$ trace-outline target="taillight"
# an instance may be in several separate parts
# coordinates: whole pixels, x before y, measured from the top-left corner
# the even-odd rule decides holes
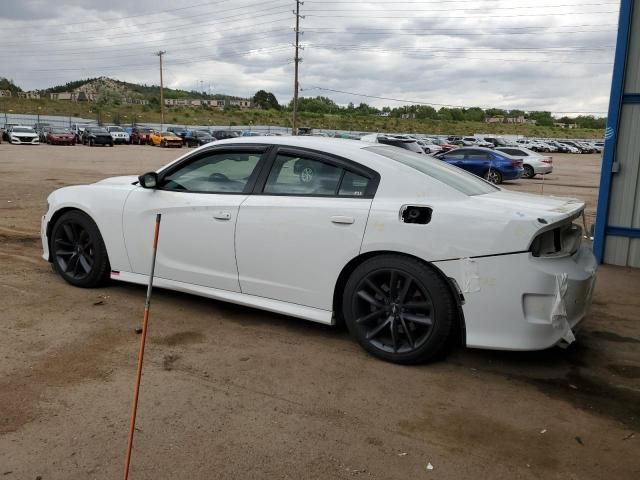
[[[543,163],[552,164],[552,157],[545,157],[541,160],[542,162]]]

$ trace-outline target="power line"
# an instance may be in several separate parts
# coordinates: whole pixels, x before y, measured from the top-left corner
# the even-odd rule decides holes
[[[241,37],[247,41],[243,42],[237,42],[229,41],[229,37],[225,37],[225,43],[217,43],[215,39],[205,40],[201,42],[190,42],[183,47],[172,48],[172,52],[186,51],[193,50],[193,46],[206,45],[213,47],[225,47],[231,45],[244,44],[267,38],[272,38],[284,36],[290,36],[291,30],[287,28],[285,32],[281,29],[265,32],[256,32],[253,34],[244,34],[231,37],[233,39]],[[112,49],[99,49],[99,55],[94,55],[93,59],[119,58],[140,56],[140,52],[141,48],[139,45],[125,49],[110,50]],[[0,58],[16,56],[21,58],[30,57],[44,57],[49,58],[53,56],[80,56],[85,55],[85,52],[59,52],[35,53],[22,54],[11,52],[4,53],[0,51]],[[268,33],[268,35],[264,35],[253,37],[253,35],[257,35],[261,33]],[[90,51],[95,53],[96,49],[91,47]],[[103,55],[103,53],[112,53],[116,53],[112,55]],[[138,53],[129,54],[128,51],[134,51]],[[159,42],[151,42],[156,44]],[[166,42],[161,43],[166,44]]]
[[[466,109],[473,108],[481,108],[485,110],[490,109],[514,110],[531,111],[552,111],[550,110],[538,110],[524,109],[512,107],[498,107],[494,106],[490,107],[467,106],[428,102],[418,100],[400,99],[389,97],[385,97],[345,91],[315,86],[310,88],[300,89],[304,91],[318,90],[350,95],[361,97],[385,100],[390,101],[431,106],[435,106]],[[562,111],[552,110],[556,113],[608,113],[604,111]]]
[[[151,17],[164,14],[196,8],[203,6],[211,6],[223,3],[227,3],[227,0],[217,0],[219,1],[208,2],[182,7],[176,7],[169,10],[162,10],[144,14],[120,16],[115,17],[105,18],[104,21],[110,22],[115,21],[126,20],[134,18]],[[73,26],[78,25],[87,25],[86,21],[81,22],[44,25],[39,28],[56,28]],[[24,30],[23,26],[18,27],[3,27],[3,30],[13,30],[17,29]],[[95,20],[103,20],[98,18]]]
[[[184,40],[182,43],[191,43],[187,41],[194,35],[191,33],[186,36],[181,34],[177,36],[164,37],[161,42],[157,40],[136,41],[134,45],[127,48],[122,47],[121,44],[112,45],[110,48],[100,49],[101,52],[108,51],[115,51],[119,52],[125,50],[133,49],[139,51],[141,45],[145,45],[150,44],[154,46],[160,43],[167,44],[169,42]],[[246,29],[252,29],[258,26],[275,24],[282,21],[290,19],[289,14],[285,17],[242,27],[238,26],[234,26],[226,28],[221,28],[209,33],[215,36],[223,32],[232,30],[235,32],[240,32]],[[199,35],[198,38],[211,38],[211,41],[218,40],[218,37],[211,37]],[[73,55],[76,50],[61,50],[57,49],[58,52],[69,52]],[[89,47],[84,51],[94,52],[96,51],[96,47]],[[20,54],[24,52],[11,49],[9,53],[13,54],[15,53]],[[130,41],[124,43],[124,45],[131,45]],[[4,52],[0,52],[0,56],[2,56]],[[260,33],[269,33],[268,31]],[[31,51],[27,50],[28,54]]]
[[[562,13],[552,13],[505,15],[497,15],[490,13],[486,15],[466,16],[435,16],[434,20],[451,19],[472,19],[481,18],[485,19],[506,18],[531,17],[547,17],[564,16],[568,15],[567,11]],[[407,19],[406,15],[401,16],[377,15],[372,16],[368,15],[364,15],[369,12],[358,11],[358,17],[364,19]],[[305,16],[316,18],[353,18],[353,15],[336,15],[334,12],[326,15],[310,14],[305,14]],[[594,15],[618,13],[618,11],[608,10],[610,11],[573,12],[569,15]],[[423,18],[421,17],[413,17],[416,18]]]
[[[132,33],[122,34],[110,36],[103,36],[82,38],[82,42],[95,41],[101,41],[129,37],[137,35],[148,35],[153,33],[162,34],[169,31],[174,31],[178,30],[208,27],[215,25],[234,23],[243,20],[235,20],[239,16],[246,16],[246,13],[225,17],[219,17],[216,21],[204,23],[189,23],[170,28],[164,27],[156,30],[140,31]],[[41,42],[32,42],[28,45],[36,45],[40,44],[48,46],[54,44],[71,42],[78,43],[78,38],[73,39],[51,40],[51,39]],[[289,11],[285,10],[259,15],[254,15],[256,13],[273,10],[273,8],[269,8],[252,12],[251,19],[259,18],[276,15],[280,15]],[[5,47],[16,46],[24,46],[26,42],[22,41],[14,44],[6,43],[4,45]],[[74,35],[77,33],[73,32],[65,35]],[[282,8],[281,5],[276,8]]]
[[[532,5],[524,6],[500,6],[499,9],[502,10],[535,9],[546,8],[559,8],[578,7],[582,8],[592,6],[612,6],[617,4],[611,3],[584,3],[578,4],[543,5],[545,6],[538,5],[530,6]],[[480,8],[472,8],[464,7],[462,8],[449,8],[437,10],[435,9],[424,9],[422,10],[414,8],[411,9],[412,12],[418,12],[465,11],[469,12],[478,11],[486,11],[486,7]],[[362,9],[332,9],[333,12],[348,12],[353,11],[362,12]],[[327,10],[317,10],[309,9],[304,12],[324,12]],[[389,11],[389,9],[385,7],[385,11]],[[397,8],[396,11],[400,11]]]
[[[613,65],[613,62],[577,62],[562,60],[562,61],[522,59],[518,58],[511,59],[505,58],[468,57],[467,55],[460,58],[476,60],[505,62],[516,63],[551,63],[566,64],[589,65]],[[373,53],[384,53],[397,54],[398,51],[380,48],[360,48],[359,46],[339,45],[308,44],[304,47],[311,48],[316,48],[332,50],[349,51],[363,51]],[[408,56],[418,58],[438,58],[446,60],[450,60],[450,58],[436,55],[411,55],[415,52],[402,52]]]

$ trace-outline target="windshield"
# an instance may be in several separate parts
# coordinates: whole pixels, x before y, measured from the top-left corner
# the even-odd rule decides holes
[[[124,132],[124,131],[121,127],[115,126],[114,127],[110,127],[107,129],[111,132]]]
[[[50,132],[54,134],[66,134],[70,133],[68,129],[64,128],[54,128],[50,129]]]
[[[33,129],[29,127],[13,127],[12,131],[15,133],[35,133]]]
[[[376,154],[383,156],[408,166],[447,185],[464,194],[470,196],[491,193],[499,189],[476,176],[456,167],[451,166],[446,163],[432,158],[391,147],[385,146],[373,146],[364,148],[364,149]]]
[[[110,133],[105,129],[103,128],[90,128],[92,129],[88,129],[90,133],[99,134],[106,134]]]

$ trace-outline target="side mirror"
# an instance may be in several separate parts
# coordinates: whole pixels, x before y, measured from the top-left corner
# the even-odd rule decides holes
[[[143,188],[154,189],[158,187],[159,180],[157,172],[148,172],[138,177],[140,184]]]

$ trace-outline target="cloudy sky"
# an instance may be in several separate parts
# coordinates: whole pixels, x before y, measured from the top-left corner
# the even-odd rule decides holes
[[[438,105],[495,107],[544,110],[573,115],[583,112],[605,115],[607,109],[618,18],[619,0],[502,0],[346,1],[305,0],[301,7],[302,55],[300,83],[303,96],[327,95],[340,104],[365,102],[378,106],[403,104],[389,99],[417,101]],[[164,49],[166,86],[251,97],[259,88],[274,92],[281,103],[291,100],[293,85],[294,0],[185,0],[181,3],[174,0],[22,0],[0,8],[0,76],[11,78],[24,89],[44,88],[79,79],[102,75],[133,82],[159,85],[158,57],[153,53]]]

